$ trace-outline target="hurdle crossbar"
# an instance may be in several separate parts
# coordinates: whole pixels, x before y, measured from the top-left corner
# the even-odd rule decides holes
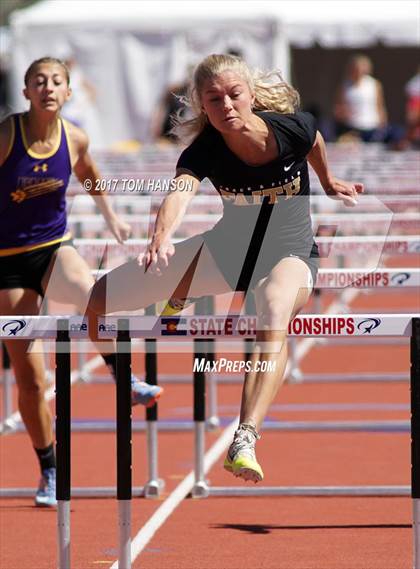
[[[257,317],[236,314],[215,316],[201,315],[165,317],[159,316],[132,316],[128,317],[130,338],[159,338],[174,341],[189,341],[200,338],[226,339],[233,338],[254,338],[257,331]],[[298,316],[289,324],[288,331],[289,336],[308,337],[367,336],[411,336],[412,326],[412,318],[420,315],[400,314],[381,315],[377,314],[346,314],[344,315],[310,315]],[[18,316],[8,317],[0,316],[0,338],[15,339],[54,339],[58,329],[58,322],[63,316]],[[99,339],[117,338],[118,321],[121,317],[107,316],[98,318],[98,328],[96,332]],[[68,318],[69,328],[69,337],[73,339],[89,339],[88,320],[79,316],[72,316]]]

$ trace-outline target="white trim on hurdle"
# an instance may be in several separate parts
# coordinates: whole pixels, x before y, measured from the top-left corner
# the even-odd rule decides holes
[[[197,338],[255,338],[257,327],[257,317],[236,314],[214,316],[202,315],[166,317],[156,316],[129,316],[130,338],[160,338],[173,341],[190,341]],[[416,314],[390,314],[384,315],[374,314],[314,315],[310,314],[294,318],[289,325],[288,332],[289,336],[309,337],[350,336],[411,336],[411,318],[420,316]],[[20,316],[16,315],[12,317],[0,316],[0,338],[15,339],[52,339],[56,337],[58,320],[65,318],[69,320],[69,336],[74,339],[89,339],[87,320],[79,316]],[[117,338],[117,324],[121,316],[107,316],[98,318],[98,339]]]
[[[131,500],[118,500],[119,535],[118,549],[119,551],[118,558],[119,562],[118,569],[130,569],[131,567]]]
[[[70,500],[58,500],[57,505],[57,532],[58,546],[57,550],[58,560],[58,569],[71,569],[71,564],[70,560],[71,556],[70,539]]]
[[[413,569],[420,569],[420,499],[413,499]]]

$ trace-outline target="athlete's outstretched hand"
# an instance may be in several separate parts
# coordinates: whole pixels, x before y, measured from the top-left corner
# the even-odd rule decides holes
[[[325,191],[328,196],[333,199],[338,199],[343,201],[344,205],[352,207],[358,204],[357,200],[358,194],[364,193],[364,187],[362,183],[352,182],[348,182],[337,178],[333,178],[328,189]]]
[[[140,254],[137,259],[139,266],[143,266],[144,270],[161,277],[164,270],[169,264],[169,259],[175,254],[175,248],[172,242],[168,239],[161,241],[157,238],[153,238],[145,253]]]

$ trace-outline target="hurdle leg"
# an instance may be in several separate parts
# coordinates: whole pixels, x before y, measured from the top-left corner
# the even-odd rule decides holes
[[[70,379],[71,367],[70,341],[68,327],[68,320],[59,320],[57,324],[56,351],[56,445],[57,479],[56,491],[57,505],[58,568],[59,569],[71,569],[70,558],[70,510],[71,488],[71,383]]]
[[[209,429],[217,429],[220,425],[220,420],[217,413],[217,397],[218,383],[217,374],[209,373],[208,376],[208,412],[209,416],[206,422]],[[215,343],[213,339],[208,341],[213,351],[209,351],[209,357],[211,353],[214,359],[214,345]]]
[[[10,363],[10,359],[6,348],[3,342],[2,344],[2,355],[3,377],[3,401],[2,420],[4,423],[4,428],[6,431],[8,426],[7,420],[12,414],[12,373]]]
[[[205,433],[206,398],[205,397],[205,371],[194,371],[194,413],[195,453],[195,465],[194,469],[195,475],[195,482],[192,491],[192,496],[196,498],[209,496],[209,488],[204,476]],[[204,340],[194,340],[194,357],[200,359],[207,357],[207,342]]]
[[[118,319],[118,328],[116,356],[117,412],[117,495],[119,515],[119,536],[118,563],[119,569],[131,569],[131,510],[132,488],[132,457],[131,424],[131,344],[129,332],[129,319]]]
[[[164,481],[158,477],[158,405],[156,404],[152,407],[146,409],[146,428],[147,442],[148,464],[148,480],[144,487],[144,496],[147,498],[159,497],[161,491],[164,487]],[[157,353],[156,351],[157,343],[155,339],[145,339],[145,381],[152,385],[157,385]],[[155,305],[146,308],[145,315],[155,315]]]
[[[217,375],[210,372],[207,376],[208,412],[208,417],[206,421],[206,424],[209,429],[214,429],[220,427],[220,420],[218,416],[217,403],[217,396],[218,384]],[[208,296],[200,300],[195,307],[195,313],[213,315],[214,313],[214,297]],[[207,357],[209,361],[215,358],[215,339],[207,339],[207,346],[208,350]]]
[[[297,339],[292,336],[288,339],[289,351],[289,362],[290,366],[289,379],[289,383],[301,383],[303,380],[303,376],[298,364],[296,351],[297,349]]]
[[[413,569],[420,569],[420,318],[412,318],[412,329],[410,349],[410,358],[411,368],[410,372],[411,400],[411,475],[412,479],[411,492],[413,503]]]

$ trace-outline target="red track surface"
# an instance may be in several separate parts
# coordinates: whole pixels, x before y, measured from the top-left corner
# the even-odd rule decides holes
[[[184,500],[150,542],[133,565],[134,569],[303,569],[409,569],[411,565],[411,500],[407,498],[302,498],[282,497],[260,498],[212,498],[204,500]],[[258,446],[258,456],[265,470],[265,485],[410,485],[409,433],[278,433],[266,431]],[[300,384],[283,386],[276,403],[397,403],[407,405],[406,410],[338,410],[280,411],[274,406],[269,417],[290,420],[366,420],[409,419],[409,383]],[[8,500],[0,504],[0,569],[51,569],[56,566],[56,512],[35,509],[32,499]],[[115,500],[72,500],[72,569],[87,569],[111,566],[117,555],[117,508]],[[342,371],[409,371],[408,346],[347,346],[317,347],[310,351],[301,368],[309,372]],[[98,486],[115,484],[115,437],[111,434],[75,434],[72,438],[73,465],[72,486]],[[159,438],[160,474],[166,481],[165,494],[157,501],[138,499],[133,502],[133,527],[134,535],[193,466],[193,441],[191,433],[162,433]],[[35,486],[38,476],[36,461],[27,436],[22,433],[0,438],[0,481],[2,487]],[[77,385],[73,390],[73,417],[112,417],[114,413],[114,390],[110,385]],[[360,295],[352,307],[353,311],[370,312],[386,307],[394,311],[417,308],[415,296],[405,293],[400,295],[393,293]],[[160,407],[160,418],[191,419],[191,386],[169,384]],[[134,485],[143,485],[146,476],[144,435],[136,433],[133,438]],[[222,415],[234,416],[238,408],[240,385],[223,385],[218,392]],[[188,356],[166,357],[159,369],[186,373],[192,370]],[[224,472],[220,460],[208,474],[213,485],[241,485],[232,476]],[[211,446],[220,433],[214,432],[207,435],[207,445]],[[144,413],[136,408],[134,415],[141,418]],[[135,358],[134,367],[140,372],[140,362]]]

